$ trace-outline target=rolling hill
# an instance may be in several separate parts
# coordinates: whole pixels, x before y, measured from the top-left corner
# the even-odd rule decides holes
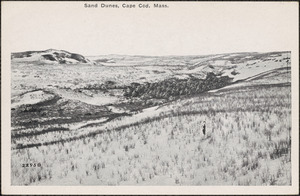
[[[11,58],[13,62],[18,63],[25,62],[29,63],[48,64],[77,64],[81,63],[88,64],[98,64],[95,62],[90,60],[82,55],[74,53],[71,53],[67,51],[61,50],[51,49],[47,49],[49,50],[41,51],[30,51],[22,52],[12,53]]]

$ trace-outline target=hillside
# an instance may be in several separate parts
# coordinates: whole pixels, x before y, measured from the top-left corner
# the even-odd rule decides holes
[[[22,52],[12,53],[11,58],[13,63],[28,63],[47,64],[77,64],[81,63],[88,64],[98,64],[95,62],[90,60],[82,55],[65,51],[64,50],[48,49],[49,50],[41,51],[30,51]]]

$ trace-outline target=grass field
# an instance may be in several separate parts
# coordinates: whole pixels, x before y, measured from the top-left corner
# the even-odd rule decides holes
[[[12,184],[17,185],[83,184],[88,185],[94,184],[101,185],[237,185],[291,185],[291,157],[290,153],[291,143],[290,133],[291,129],[290,86],[282,86],[259,86],[244,88],[236,88],[176,101],[162,107],[160,114],[152,117],[148,117],[136,123],[131,123],[127,120],[119,119],[105,132],[67,142],[60,142],[55,145],[44,146],[14,150],[12,156]],[[19,163],[41,163],[42,167],[30,168],[21,168]],[[207,134],[203,135],[201,131],[201,125],[206,120]],[[89,131],[98,130],[95,127]]]

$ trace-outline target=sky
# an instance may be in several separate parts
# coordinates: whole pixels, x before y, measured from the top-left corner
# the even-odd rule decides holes
[[[289,51],[293,47],[298,36],[298,7],[297,2],[292,3],[274,2],[167,2],[168,8],[153,8],[153,3],[149,2],[150,8],[143,9],[135,8],[122,8],[122,2],[102,2],[106,4],[118,4],[121,8],[99,8],[101,2],[91,2],[98,3],[98,8],[84,8],[84,2],[2,2],[2,13],[3,37],[9,44],[10,52],[16,52],[32,50],[61,49],[88,56],[93,55],[119,54],[136,55],[199,55],[238,52],[254,52]],[[126,3],[138,6],[139,2]]]

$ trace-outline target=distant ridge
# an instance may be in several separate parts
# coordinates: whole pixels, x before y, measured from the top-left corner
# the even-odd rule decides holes
[[[12,53],[11,56],[12,61],[19,62],[38,62],[46,64],[80,64],[78,63],[90,64],[94,65],[99,64],[95,62],[90,60],[84,56],[76,53],[72,53],[64,50],[50,49],[46,49],[48,50],[36,51],[29,51]]]

